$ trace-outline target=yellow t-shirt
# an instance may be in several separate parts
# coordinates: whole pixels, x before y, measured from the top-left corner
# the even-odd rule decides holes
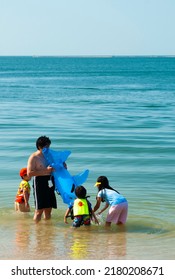
[[[24,180],[22,180],[19,186],[17,193],[17,195],[19,195],[23,194],[23,191],[27,191],[29,195],[30,193],[30,188],[31,190],[29,182]]]

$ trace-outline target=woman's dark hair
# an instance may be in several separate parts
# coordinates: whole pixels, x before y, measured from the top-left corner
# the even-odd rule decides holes
[[[51,139],[50,141],[49,137],[44,136],[40,136],[37,140],[36,142],[36,146],[39,151],[39,148],[41,148],[41,149],[48,145],[48,147],[51,143]]]
[[[79,186],[75,188],[75,193],[78,198],[82,199],[86,198],[86,190],[83,186]]]
[[[99,176],[97,179],[97,183],[101,183],[98,185],[97,184],[98,188],[99,191],[106,188],[106,189],[110,189],[117,192],[118,194],[119,192],[112,188],[109,184],[108,178],[105,176]]]

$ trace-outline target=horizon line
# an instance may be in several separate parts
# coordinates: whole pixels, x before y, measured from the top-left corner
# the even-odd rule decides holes
[[[132,54],[124,55],[34,55],[2,55],[0,53],[0,57],[31,57],[35,58],[46,57],[52,57],[69,58],[101,58],[107,58],[124,57],[175,57],[175,53],[174,55],[170,55],[164,54],[160,55],[152,54],[154,55],[144,54],[140,54],[136,55]]]

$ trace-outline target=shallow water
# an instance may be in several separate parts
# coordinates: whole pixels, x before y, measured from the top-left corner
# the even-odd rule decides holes
[[[0,237],[0,259],[161,259],[174,259],[175,255],[172,249],[175,243],[174,204],[175,191],[174,187],[175,177],[174,169],[175,163],[175,90],[175,58],[161,57],[96,58],[12,57],[0,57],[0,95],[1,99],[0,122]],[[129,200],[129,212],[127,224],[122,228],[114,226],[109,229],[104,228],[105,212],[100,226],[94,225],[90,228],[73,229],[63,223],[63,216],[67,206],[63,204],[61,198],[57,196],[58,204],[58,210],[54,210],[52,220],[48,222],[42,221],[37,226],[33,222],[34,205],[32,192],[30,200],[32,211],[29,215],[19,215],[14,212],[14,199],[20,179],[18,174],[21,167],[25,167],[30,154],[35,151],[35,140],[42,135],[48,135],[52,141],[51,149],[60,150],[71,150],[71,154],[67,162],[70,173],[74,175],[88,168],[91,172],[85,184],[93,206],[95,202],[96,190],[93,186],[98,175],[106,175],[109,179],[111,186],[117,189]]]
[[[32,220],[32,213],[28,214],[17,214],[11,211],[10,216],[5,222],[2,217],[1,221],[0,234],[1,238],[0,243],[1,246],[0,259],[29,259],[34,260],[55,259],[84,260],[82,259],[96,260],[107,259],[105,260],[116,259],[123,260],[138,259],[142,260],[147,259],[158,259],[156,260],[166,259],[173,260],[175,256],[174,250],[166,250],[174,247],[174,234],[175,226],[158,220],[153,223],[148,220],[146,221],[136,218],[129,219],[127,224],[121,227],[113,226],[110,229],[105,227],[102,217],[100,218],[101,224],[97,225],[94,224],[90,227],[83,227],[76,229],[71,228],[71,220],[69,225],[65,225],[62,220],[62,215],[58,216],[55,210],[51,221],[42,221],[38,224],[34,224]]]

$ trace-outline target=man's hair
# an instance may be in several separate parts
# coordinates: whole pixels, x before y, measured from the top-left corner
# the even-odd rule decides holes
[[[50,141],[49,137],[44,136],[40,136],[37,140],[36,142],[36,146],[39,151],[39,148],[41,148],[41,149],[48,145],[48,147],[51,143],[51,139]]]

